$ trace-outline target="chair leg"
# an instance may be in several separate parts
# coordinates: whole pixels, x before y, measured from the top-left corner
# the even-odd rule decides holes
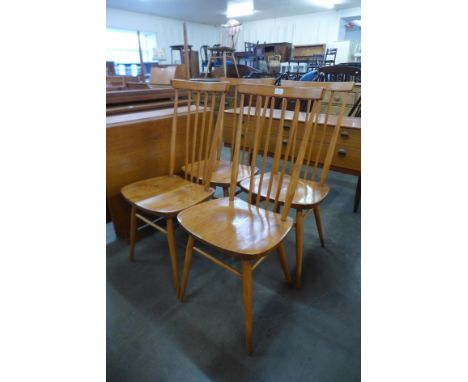
[[[236,71],[237,77],[240,78],[239,72],[238,70],[237,63],[234,53],[231,53],[232,60]]]
[[[247,352],[249,355],[252,354],[253,347],[252,344],[252,267],[251,263],[247,260],[242,260],[242,270],[243,268],[242,276],[244,303],[245,332],[245,336]]]
[[[167,223],[166,226],[167,232],[167,236],[168,242],[171,261],[173,280],[175,287],[177,297],[179,294],[179,281],[178,266],[176,249],[174,229],[174,225],[173,218],[166,218]]]
[[[360,203],[361,195],[361,175],[360,177],[359,175],[358,180],[356,187],[354,201],[354,205],[353,212],[356,213],[358,209]]]
[[[134,260],[134,253],[136,237],[136,232],[137,226],[136,228],[137,222],[136,213],[136,209],[133,205],[131,209],[130,224],[130,254],[129,258],[131,262],[132,261]]]
[[[212,59],[211,55],[208,61],[207,68],[207,69],[205,73],[205,78],[207,78],[209,73],[210,73],[211,67],[211,63]]]
[[[181,302],[183,302],[184,295],[187,283],[189,273],[191,265],[192,259],[194,240],[193,236],[190,235],[188,241],[186,249],[182,279],[178,297]]]
[[[229,189],[227,187],[223,187],[223,193],[224,197],[229,197]]]
[[[223,52],[223,63],[224,73],[224,77],[227,77],[227,65],[226,56],[226,52]]]
[[[302,211],[298,209],[296,212],[296,287],[298,290],[301,286],[302,268],[303,243],[303,227],[304,217]]]
[[[288,286],[291,286],[291,277],[288,268],[285,252],[284,243],[281,243],[278,247],[278,253],[281,265],[287,282]]]
[[[320,240],[321,246],[324,247],[324,238],[320,212],[319,205],[316,205],[313,209],[317,228]]]

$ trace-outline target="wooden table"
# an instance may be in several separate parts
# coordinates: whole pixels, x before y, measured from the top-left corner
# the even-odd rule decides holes
[[[169,160],[170,142],[173,113],[173,108],[110,116],[106,117],[106,198],[108,210],[117,236],[124,238],[128,237],[130,205],[125,201],[120,192],[121,188],[125,185],[136,181],[156,176],[167,175],[169,171]],[[179,169],[184,165],[185,135],[185,128],[177,128],[175,168]],[[185,126],[187,111],[187,106],[179,107],[178,126]],[[192,114],[195,106],[192,106]]]
[[[343,121],[331,164],[331,169],[345,173],[359,176],[361,172],[361,118],[355,117],[344,117]],[[225,111],[225,115],[223,133],[224,144],[231,145],[234,110],[232,108]],[[322,151],[323,155],[327,150],[332,130],[335,125],[337,119],[337,115],[330,115],[328,122],[324,148]],[[286,111],[285,124],[285,132],[283,149],[286,148],[288,129],[291,125],[293,113],[292,111]],[[272,127],[272,134],[276,139],[276,134],[279,124],[280,110],[274,110],[274,119]],[[305,114],[300,112],[298,128],[298,137],[302,135],[301,130],[304,130]],[[270,141],[269,148],[269,155],[275,154],[273,153],[274,144]],[[319,125],[323,125],[325,115],[321,114],[319,118]],[[255,115],[255,107],[252,107],[250,114]],[[248,114],[248,107],[244,107],[244,115]],[[240,110],[238,107],[234,113],[238,114]],[[297,149],[301,146],[298,142]],[[269,117],[269,109],[266,116]]]

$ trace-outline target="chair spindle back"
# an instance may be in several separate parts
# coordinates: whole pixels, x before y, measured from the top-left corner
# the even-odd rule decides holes
[[[206,190],[209,188],[212,173],[217,154],[220,149],[218,144],[221,140],[222,128],[224,117],[224,109],[226,93],[229,87],[229,82],[207,82],[184,80],[172,80],[172,85],[175,89],[174,114],[172,123],[170,161],[170,175],[174,174],[178,114],[179,110],[179,90],[187,91],[188,103],[187,107],[184,162],[185,168],[185,178],[193,182],[201,178]],[[199,162],[194,174],[193,167],[195,162]]]
[[[328,104],[320,118],[320,128],[317,127],[317,122],[314,126],[306,156],[306,165],[303,178],[307,180],[315,181],[318,174],[318,167],[322,162],[323,166],[320,178],[320,184],[325,184],[328,173],[342,122],[344,115],[346,103],[346,98],[353,89],[355,84],[354,82],[316,82],[301,81],[281,80],[281,86],[290,87],[322,88],[329,92]],[[330,116],[331,105],[337,93],[343,96],[338,98],[342,100],[340,110],[337,116]],[[334,120],[335,124],[332,130],[328,149],[323,159],[323,152],[325,145],[325,141],[330,120]],[[309,168],[311,173],[308,178]]]
[[[230,200],[234,199],[239,161],[242,159],[240,153],[243,148],[242,136],[246,137],[246,132],[250,129],[252,135],[250,157],[251,174],[248,200],[252,204],[254,192],[256,196],[255,205],[259,207],[261,200],[260,191],[265,180],[267,153],[272,151],[270,147],[270,139],[274,144],[274,158],[268,185],[268,189],[264,208],[268,208],[270,198],[274,200],[273,210],[277,209],[280,192],[286,192],[282,220],[286,220],[299,179],[313,125],[316,126],[318,121],[323,89],[319,88],[293,88],[277,87],[269,85],[249,85],[239,84],[238,89],[240,96],[240,105],[244,105],[246,97],[251,99],[255,98],[255,110],[251,114],[252,102],[246,107],[240,107],[235,134],[234,153],[231,175]],[[288,100],[296,101],[292,119],[292,124],[286,148],[283,151],[283,140]],[[300,144],[296,144],[296,139],[299,135],[298,131],[298,122],[301,116],[305,119],[305,126],[303,130],[302,140]],[[262,157],[257,185],[254,179],[256,178],[254,169],[257,163],[257,158],[260,153]],[[287,167],[289,167],[289,183],[284,191],[283,182]],[[307,101],[307,112],[300,112],[301,101]],[[272,127],[279,116],[279,123],[276,133],[272,133]],[[273,189],[273,180],[275,176],[279,176],[277,187]],[[279,99],[282,108],[278,111],[273,107]],[[247,118],[243,118],[246,110],[248,114]],[[250,124],[250,116],[255,122]],[[294,151],[298,145],[297,155]]]
[[[236,111],[237,108],[245,105],[245,99],[242,105],[239,100],[238,86],[242,84],[247,85],[273,85],[275,81],[275,78],[231,78],[225,77],[221,80],[229,82],[234,89],[234,110]],[[251,141],[249,142],[248,136],[244,134],[243,139],[244,144],[243,145],[242,158],[241,163],[248,165],[249,154],[246,155],[246,150],[251,151],[252,143]],[[233,118],[233,124],[232,129],[231,142],[235,142],[236,118]],[[252,106],[253,98],[249,96],[248,103],[251,110]],[[232,143],[231,148],[231,161],[234,155],[234,146]]]

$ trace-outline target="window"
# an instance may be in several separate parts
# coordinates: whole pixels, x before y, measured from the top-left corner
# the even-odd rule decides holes
[[[128,64],[140,64],[138,38],[137,31],[133,30],[118,29],[112,28],[107,28],[106,33],[106,61],[114,61],[116,65],[116,71],[118,71],[119,64],[123,65]],[[140,38],[143,60],[145,62],[156,62],[157,47],[156,34],[152,32],[140,32]]]

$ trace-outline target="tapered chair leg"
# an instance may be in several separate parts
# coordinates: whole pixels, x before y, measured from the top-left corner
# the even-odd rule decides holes
[[[172,269],[173,280],[175,287],[177,297],[179,294],[179,282],[178,263],[177,258],[175,238],[174,229],[174,223],[173,218],[166,218],[167,223],[166,226],[168,243]]]
[[[136,213],[136,209],[133,205],[131,209],[130,224],[130,253],[129,257],[130,261],[134,261],[134,253],[136,237],[136,228],[137,222]]]
[[[324,247],[324,238],[322,225],[321,220],[320,210],[318,205],[313,208],[314,212],[315,219],[318,232],[320,240],[321,246]]]
[[[242,281],[243,285],[244,305],[245,331],[246,348],[249,355],[252,354],[253,349],[252,342],[252,267],[251,263],[247,260],[242,260]]]
[[[302,266],[303,244],[303,227],[304,217],[301,210],[297,209],[296,212],[296,288],[301,288]]]
[[[189,236],[185,254],[184,266],[181,284],[179,292],[179,299],[182,303],[183,300],[186,287],[189,273],[191,266],[193,250],[194,241],[193,236]]]
[[[287,282],[288,286],[291,286],[291,277],[288,268],[285,252],[284,243],[281,243],[278,247],[278,253],[281,265]]]

